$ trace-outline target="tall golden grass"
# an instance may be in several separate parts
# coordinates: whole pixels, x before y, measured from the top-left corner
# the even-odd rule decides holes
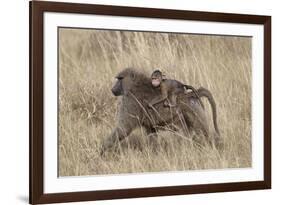
[[[239,168],[251,166],[251,38],[247,37],[219,36],[141,32],[117,31],[110,31],[60,28],[59,33],[59,176],[70,176],[167,171],[196,170],[206,169]],[[110,90],[114,82],[114,76],[125,67],[133,67],[149,74],[156,68],[160,69],[169,77],[197,87],[203,86],[211,91],[216,101],[218,110],[218,123],[225,146],[225,151],[221,153],[207,145],[202,147],[194,146],[194,142],[182,137],[182,133],[166,132],[159,132],[157,153],[148,142],[148,138],[140,129],[135,131],[124,141],[120,152],[113,153],[103,158],[99,156],[99,150],[102,140],[110,134],[115,124],[118,98],[113,96]],[[211,113],[208,106],[208,114],[212,130],[213,128]],[[208,105],[207,101],[203,101],[205,105]]]

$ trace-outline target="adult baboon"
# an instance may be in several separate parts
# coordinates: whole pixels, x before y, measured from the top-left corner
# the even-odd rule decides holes
[[[116,127],[103,143],[101,153],[114,146],[117,142],[122,140],[132,132],[135,128],[142,126],[145,130],[147,134],[152,134],[156,132],[158,127],[165,127],[171,124],[175,124],[185,131],[191,130],[192,129],[196,131],[202,131],[209,141],[213,141],[216,139],[211,137],[205,111],[200,103],[198,98],[192,93],[184,94],[186,93],[179,93],[177,99],[177,108],[171,108],[167,107],[162,103],[157,104],[152,109],[148,109],[147,102],[150,102],[156,95],[160,95],[161,91],[158,89],[153,89],[151,86],[151,79],[145,75],[131,68],[127,68],[120,72],[116,77],[117,81],[112,89],[112,93],[116,96],[121,96],[121,103],[118,111],[118,115]],[[207,96],[212,108],[214,125],[218,138],[219,134],[216,119],[216,105],[210,92],[207,89],[201,88],[197,90],[200,97]]]

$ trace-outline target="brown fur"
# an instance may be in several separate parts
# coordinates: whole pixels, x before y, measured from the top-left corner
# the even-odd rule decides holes
[[[204,108],[204,106],[199,96],[197,91],[194,87],[190,85],[186,85],[176,80],[172,79],[164,79],[163,76],[162,72],[160,70],[156,70],[152,73],[151,78],[152,82],[155,81],[159,84],[153,86],[155,89],[160,88],[161,94],[162,95],[157,96],[148,104],[150,108],[156,104],[164,102],[164,106],[174,107],[178,104],[176,104],[176,99],[179,93],[183,93],[187,90],[190,89],[195,95],[198,99],[202,107]]]
[[[137,127],[142,126],[146,131],[148,135],[154,134],[159,127],[164,128],[172,124],[176,124],[180,128],[186,132],[192,129],[196,131],[202,131],[209,141],[211,140],[205,111],[201,105],[197,97],[196,98],[192,92],[188,95],[183,93],[178,95],[177,100],[177,108],[167,108],[162,103],[155,105],[153,109],[147,109],[147,102],[151,101],[156,95],[160,95],[161,93],[159,89],[153,89],[151,85],[151,79],[145,75],[131,68],[127,68],[120,72],[116,77],[118,79],[115,85],[113,86],[112,91],[115,96],[121,96],[121,103],[118,112],[118,117],[116,127],[103,143],[102,148],[102,153],[111,148],[117,143],[126,137]],[[214,121],[216,121],[216,112],[215,104],[210,92],[203,88],[198,90],[199,96],[206,96],[210,102],[210,98],[212,102],[211,104],[214,116]],[[216,122],[214,122],[217,131]]]

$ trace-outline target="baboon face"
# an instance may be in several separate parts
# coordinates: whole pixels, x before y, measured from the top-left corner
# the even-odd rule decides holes
[[[160,86],[162,79],[163,81],[162,74],[161,72],[157,70],[158,71],[154,71],[151,76],[151,82],[153,87],[157,87]]]
[[[117,76],[116,79],[117,79],[115,84],[114,85],[111,90],[112,92],[115,96],[119,96],[125,94],[123,93],[122,82],[123,78]]]
[[[126,94],[129,90],[129,89],[134,82],[134,78],[133,73],[124,72],[120,72],[116,77],[117,81],[116,82],[112,88],[111,90],[114,95],[116,96],[120,96]]]

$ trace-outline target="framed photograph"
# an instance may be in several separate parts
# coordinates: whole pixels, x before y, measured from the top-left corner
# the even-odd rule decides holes
[[[271,189],[271,17],[267,16],[142,8],[50,2],[30,1],[30,203],[34,204],[173,195],[263,189]]]

